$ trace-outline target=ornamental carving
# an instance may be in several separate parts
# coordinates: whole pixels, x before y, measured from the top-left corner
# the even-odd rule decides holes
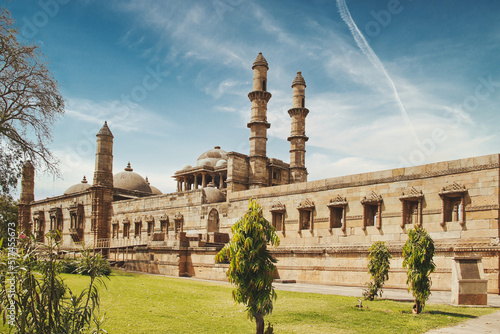
[[[167,221],[169,220],[168,215],[164,214],[165,215],[160,216],[159,220],[162,221]]]
[[[145,218],[146,223],[147,222],[154,222],[154,217],[151,215],[147,216]]]
[[[414,187],[410,187],[412,188],[408,188],[403,191],[401,197],[400,195],[400,200],[411,199],[420,199],[424,197],[423,192],[420,190],[418,190]]]
[[[175,221],[179,221],[183,220],[183,217],[182,213],[178,212],[174,215],[174,219]]]
[[[285,212],[286,210],[286,206],[280,202],[279,201],[275,203],[274,203],[271,208],[270,211],[273,212]]]
[[[329,207],[341,207],[349,205],[346,198],[339,195],[336,195],[338,196],[330,200],[330,202],[326,205]]]
[[[141,223],[142,222],[142,218],[140,217],[135,217],[133,221],[135,222],[133,223]]]
[[[315,206],[314,202],[307,198],[301,202],[297,208],[297,209],[302,210],[314,210]]]
[[[373,192],[369,195],[364,197],[361,201],[362,204],[379,203],[380,203],[383,201],[382,196],[378,194],[374,191],[371,191]]]
[[[467,188],[465,186],[461,185],[456,182],[453,182],[455,183],[446,186],[442,188],[442,189],[439,193],[440,196],[455,195],[462,195],[466,193],[467,192]]]

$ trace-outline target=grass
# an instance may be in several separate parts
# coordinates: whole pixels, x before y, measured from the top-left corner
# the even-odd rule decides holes
[[[113,271],[110,280],[105,280],[108,289],[101,289],[101,309],[106,315],[105,329],[111,333],[255,333],[255,324],[247,319],[244,306],[235,305],[231,295],[232,287],[225,284],[118,271]],[[488,308],[455,307],[444,305],[428,304],[421,315],[415,315],[411,313],[412,304],[385,300],[364,301],[362,310],[355,307],[358,298],[339,296],[279,291],[273,314],[264,319],[273,324],[275,333],[366,333],[424,333],[433,328],[453,325],[471,318],[491,313],[496,309]],[[64,281],[74,290],[82,289],[86,285],[89,278],[85,276],[63,274]]]

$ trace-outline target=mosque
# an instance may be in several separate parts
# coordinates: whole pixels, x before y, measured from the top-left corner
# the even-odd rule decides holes
[[[406,273],[402,266],[402,247],[407,238],[407,231],[415,226],[423,226],[430,234],[436,245],[435,261],[437,269],[431,276],[434,290],[450,290],[455,258],[481,259],[481,275],[486,280],[488,293],[499,293],[500,242],[499,216],[500,202],[500,155],[496,154],[431,164],[309,181],[305,160],[307,138],[304,123],[309,112],[305,103],[306,82],[299,71],[292,83],[291,106],[288,112],[291,118],[289,163],[267,156],[267,105],[272,95],[267,90],[267,72],[270,66],[260,53],[253,64],[253,89],[248,95],[251,102],[249,154],[225,151],[218,146],[200,155],[193,167],[187,164],[172,174],[178,184],[175,193],[164,194],[135,172],[129,163],[122,172],[113,174],[113,135],[106,122],[98,132],[94,176],[91,184],[84,178],[81,183],[69,187],[61,196],[34,200],[34,168],[28,161],[24,167],[19,205],[19,223],[22,229],[34,232],[42,243],[47,232],[57,230],[61,232],[62,249],[70,252],[84,245],[92,247],[127,269],[178,276],[187,276],[224,281],[228,264],[214,262],[214,256],[230,238],[232,225],[247,211],[249,199],[255,198],[262,207],[264,215],[276,229],[282,244],[270,251],[278,259],[276,279],[309,283],[356,286],[364,286],[369,279],[366,266],[368,249],[375,241],[385,241],[393,256],[387,287],[406,288]]]

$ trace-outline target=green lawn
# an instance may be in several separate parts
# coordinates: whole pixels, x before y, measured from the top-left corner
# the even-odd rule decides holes
[[[103,327],[110,333],[255,333],[255,325],[246,318],[244,307],[234,304],[231,295],[231,287],[223,284],[117,271],[113,271],[110,280],[105,280],[108,290],[102,290],[101,308],[106,314],[106,321]],[[456,307],[428,304],[423,313],[417,316],[411,313],[412,303],[385,301],[363,302],[364,308],[360,309],[355,308],[358,298],[316,294],[279,291],[273,314],[264,319],[274,324],[274,333],[423,333],[430,329],[455,324],[470,318],[490,313],[496,310],[489,308]],[[74,290],[82,289],[89,277],[76,275],[63,275],[66,283]]]

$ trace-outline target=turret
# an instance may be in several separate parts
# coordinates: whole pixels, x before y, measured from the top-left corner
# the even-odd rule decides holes
[[[252,65],[253,73],[253,91],[247,94],[252,104],[251,119],[247,126],[251,129],[250,141],[250,145],[249,164],[250,162],[249,184],[250,188],[258,188],[267,185],[267,154],[266,150],[267,140],[267,129],[271,127],[267,120],[267,104],[272,95],[267,90],[267,72],[269,68],[266,60],[260,52]]]
[[[299,70],[292,84],[292,89],[293,93],[292,100],[292,107],[288,112],[291,118],[291,134],[288,140],[291,144],[290,153],[290,183],[304,182],[307,181],[307,170],[305,166],[305,144],[308,138],[305,134],[305,119],[309,112],[309,111],[305,106],[305,93],[306,83]]]
[[[99,185],[109,187],[113,187],[113,136],[108,126],[106,121],[103,126],[97,134],[97,142],[95,164],[95,168],[93,184],[94,186]]]

